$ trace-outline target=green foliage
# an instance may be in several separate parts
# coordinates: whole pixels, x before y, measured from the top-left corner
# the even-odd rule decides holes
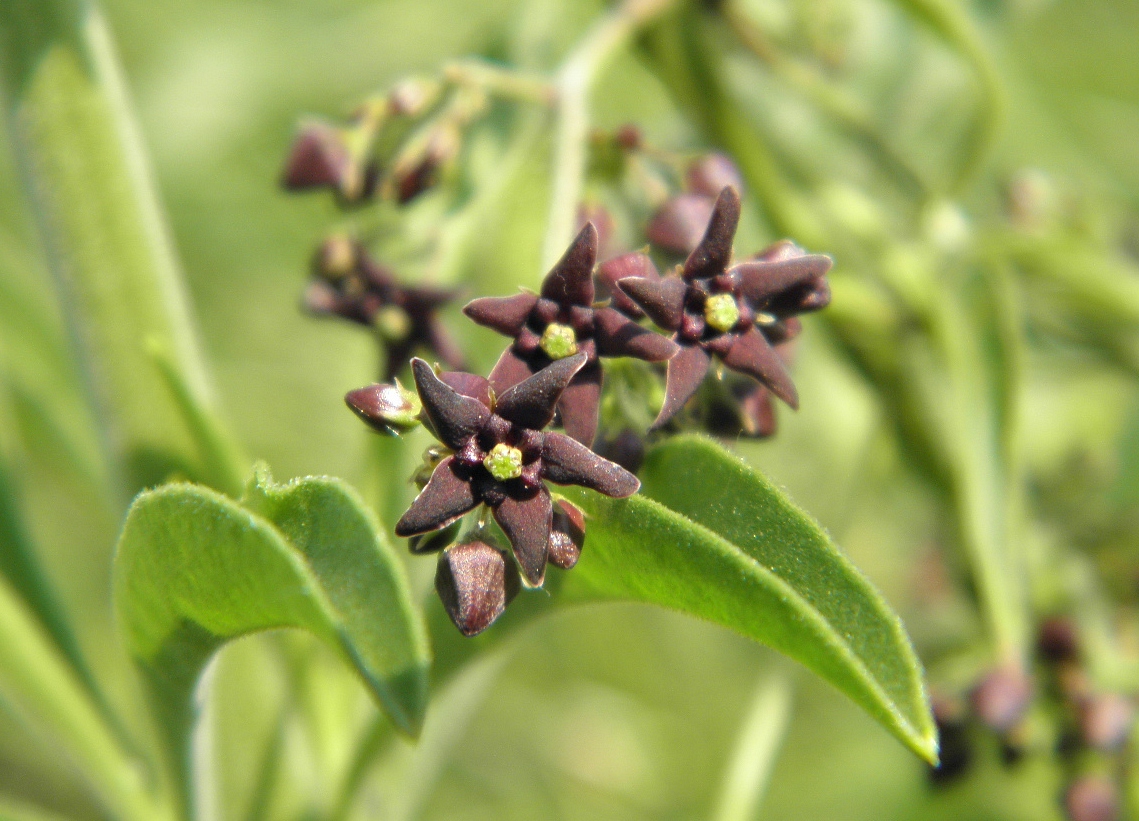
[[[163,731],[175,756],[186,749],[194,718],[193,690],[207,662],[224,642],[253,632],[288,627],[307,630],[337,650],[357,671],[397,727],[410,734],[418,733],[426,709],[428,654],[424,630],[412,606],[402,569],[355,493],[336,479],[311,478],[276,487],[262,470],[249,488],[244,507],[204,487],[173,484],[139,495],[127,516],[115,563],[117,609],[129,652],[142,668]]]
[[[685,436],[651,450],[643,471],[643,497],[617,502],[579,491],[568,494],[589,513],[587,549],[567,584],[567,594],[623,598],[657,604],[716,622],[774,648],[807,666],[858,703],[915,752],[931,762],[937,759],[936,734],[923,689],[921,667],[899,621],[868,582],[836,548],[819,526],[760,475],[709,440]]]

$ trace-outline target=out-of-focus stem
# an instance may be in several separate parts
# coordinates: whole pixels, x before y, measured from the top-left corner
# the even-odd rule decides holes
[[[548,268],[561,256],[572,236],[584,177],[589,120],[589,97],[593,83],[613,54],[643,26],[668,10],[676,0],[625,0],[593,26],[570,55],[557,73],[556,86],[558,94],[553,164],[553,181],[548,225],[543,248],[543,266]]]

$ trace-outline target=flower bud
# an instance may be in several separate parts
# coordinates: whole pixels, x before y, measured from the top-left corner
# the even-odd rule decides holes
[[[283,172],[282,183],[287,190],[304,190],[321,187],[332,187],[344,201],[354,202],[371,197],[379,173],[373,163],[366,163],[364,156],[369,141],[349,130],[338,128],[322,121],[313,120],[303,125],[292,145]],[[353,143],[360,143],[360,150],[353,150]]]
[[[435,580],[436,590],[449,617],[464,636],[474,636],[489,627],[501,614],[520,589],[519,574],[513,559],[495,547],[479,540],[453,546],[440,555]]]
[[[1065,793],[1063,802],[1067,817],[1071,821],[1117,821],[1120,817],[1120,803],[1118,790],[1114,783],[1105,777],[1096,775],[1087,775],[1078,779],[1069,786]]]
[[[1134,706],[1130,700],[1116,693],[1104,693],[1088,697],[1081,704],[1079,710],[1079,724],[1082,740],[1090,747],[1106,752],[1118,751],[1128,739],[1134,718]]]
[[[1080,655],[1079,637],[1076,626],[1070,618],[1062,617],[1053,617],[1044,620],[1039,627],[1036,644],[1038,652],[1042,659],[1053,663],[1072,662],[1077,661]]]
[[[584,515],[580,509],[568,502],[561,500],[554,505],[550,540],[548,551],[548,562],[565,570],[572,569],[579,559],[585,536],[585,522]]]
[[[730,186],[739,191],[743,190],[742,179],[738,169],[732,160],[722,153],[711,153],[701,157],[690,164],[686,170],[685,184],[688,191],[714,200],[724,188]]]
[[[402,387],[397,380],[394,384],[377,384],[349,392],[345,397],[346,404],[362,419],[374,429],[385,434],[395,436],[413,429],[419,425],[422,406],[417,394]]]
[[[646,234],[650,242],[671,253],[681,255],[689,254],[700,242],[709,223],[714,207],[714,201],[706,196],[695,194],[681,194],[668,199],[653,216],[646,230]]]
[[[994,669],[982,678],[970,694],[971,707],[980,720],[997,733],[1004,735],[1013,730],[1024,716],[1030,703],[1032,695],[1032,683],[1025,672],[1018,665],[1009,665]]]
[[[633,430],[626,428],[613,439],[604,439],[599,442],[595,450],[598,455],[621,466],[632,473],[637,473],[643,463],[646,449],[644,439]]]

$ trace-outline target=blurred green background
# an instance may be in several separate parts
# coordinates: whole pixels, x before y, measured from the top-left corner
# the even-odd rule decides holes
[[[334,474],[373,494],[386,483],[368,475],[373,438],[342,404],[345,391],[373,381],[377,365],[372,340],[353,327],[303,316],[298,306],[312,248],[341,217],[326,196],[289,197],[276,184],[299,114],[345,115],[365,95],[454,57],[483,53],[541,72],[554,67],[603,6],[553,0],[105,0],[223,408],[252,457],[266,459],[278,477]],[[459,679],[447,696],[443,725],[418,748],[397,740],[367,775],[354,811],[359,818],[696,819],[713,817],[734,747],[757,687],[774,671],[789,671],[795,684],[790,725],[759,815],[782,819],[1056,819],[1064,775],[1045,753],[1004,769],[987,748],[969,778],[942,789],[931,789],[924,766],[838,693],[764,649],[717,628],[644,607],[606,606],[560,612],[529,629],[501,671]],[[1139,277],[1139,4],[1129,0],[982,0],[966,6],[996,67],[1007,105],[995,148],[971,184],[917,212],[779,76],[741,58],[729,67],[790,183],[847,236],[884,229],[886,250],[911,251],[915,242],[978,245],[1013,219],[1002,193],[1013,179],[1031,186],[1049,230],[1109,250],[1120,276]],[[900,613],[935,681],[960,688],[978,668],[968,650],[983,632],[953,552],[944,507],[912,469],[885,419],[883,404],[818,317],[809,317],[795,364],[803,410],[780,409],[778,437],[737,449],[821,522]],[[122,513],[100,488],[101,455],[68,336],[8,148],[0,162],[0,348],[11,386],[0,433],[15,455],[28,525],[101,682],[127,716],[141,703],[109,615],[110,558]],[[1134,644],[1139,521],[1139,352],[1134,325],[1106,341],[1054,308],[1065,292],[1045,287],[1024,290],[1027,350],[1020,418],[1032,520],[1022,539],[1062,550],[1064,573],[1086,574],[1086,587],[1107,590],[1120,645]],[[290,637],[283,655],[263,637],[240,641],[221,655],[207,717],[214,731],[221,818],[324,818],[347,757],[375,713],[362,689],[332,657],[302,637]],[[751,0],[743,5],[759,26],[866,106],[889,141],[934,188],[943,187],[977,102],[967,66],[898,3],[873,0]],[[519,161],[499,210],[487,219],[464,279],[471,293],[496,294],[539,282],[548,186],[548,142],[539,137]],[[0,710],[0,793],[83,818],[100,818],[77,778],[36,735]],[[598,87],[593,121],[604,129],[636,121],[656,145],[700,149],[699,135],[635,54],[624,54]],[[497,338],[452,314],[453,327],[484,374],[499,352]],[[740,241],[757,247],[778,235],[747,198]],[[430,590],[433,560],[407,558],[428,612],[441,609]],[[836,275],[869,262],[845,257],[836,239]],[[400,506],[391,500],[377,506],[383,517]]]

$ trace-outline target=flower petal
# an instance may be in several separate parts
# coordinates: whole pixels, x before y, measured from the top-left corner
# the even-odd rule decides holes
[[[491,386],[497,394],[501,394],[510,388],[530,377],[534,373],[527,361],[519,356],[511,345],[502,354],[488,377]]]
[[[585,526],[584,515],[579,508],[563,500],[554,504],[550,542],[548,550],[548,562],[566,570],[575,566],[580,556],[585,536]]]
[[[478,505],[479,501],[475,496],[470,483],[457,474],[454,456],[448,456],[437,465],[429,481],[397,523],[395,529],[396,536],[406,537],[439,529],[448,525]]]
[[[669,360],[678,350],[677,344],[668,338],[638,325],[614,308],[603,308],[594,310],[594,335],[599,356],[623,356],[632,357],[651,362],[659,362]]]
[[[389,343],[386,348],[386,357],[383,381],[392,382],[408,363],[414,346],[413,339],[409,338],[399,342]]]
[[[665,401],[651,429],[658,429],[671,420],[699,388],[710,366],[710,356],[700,345],[682,345],[680,351],[668,362]]]
[[[703,238],[685,262],[683,274],[686,279],[710,277],[723,272],[730,263],[734,236],[737,228],[741,209],[740,195],[734,187],[727,186],[720,192]]]
[[[688,284],[674,275],[657,280],[637,277],[627,278],[618,281],[618,287],[643,309],[649,318],[660,327],[670,331],[675,331],[681,326],[685,301],[688,290]]]
[[[777,296],[790,290],[799,288],[823,276],[832,267],[832,260],[827,255],[813,254],[767,262],[761,261],[751,261],[739,263],[732,270],[740,275],[742,295],[755,306],[761,307]]]
[[[413,358],[411,364],[418,392],[424,407],[424,411],[432,429],[442,443],[454,450],[461,449],[466,440],[475,433],[490,418],[491,412],[483,403],[459,393],[439,379],[430,365],[420,358]]]
[[[759,330],[753,327],[739,337],[723,359],[725,365],[731,369],[756,378],[765,385],[777,396],[794,409],[798,408],[798,398],[796,389],[779,355]]]
[[[635,475],[616,464],[601,457],[579,442],[567,436],[555,433],[547,433],[543,447],[543,476],[551,482],[564,485],[578,485],[592,489],[614,498],[622,498],[635,494],[640,487],[640,482]]]
[[[741,399],[740,406],[744,434],[751,437],[760,438],[768,438],[776,432],[777,423],[772,396],[769,390],[762,385],[760,385]]]
[[[582,352],[556,361],[499,395],[495,408],[496,414],[524,428],[539,430],[549,424],[553,417],[555,406],[566,387],[587,362],[587,356]]]
[[[489,408],[491,404],[490,382],[485,378],[478,375],[460,371],[447,371],[439,374],[439,379],[460,394],[477,400]]]
[[[598,234],[591,221],[585,225],[571,244],[563,256],[555,265],[543,281],[541,295],[565,307],[571,305],[590,306],[594,298],[594,288],[592,274],[597,252]]]
[[[650,257],[643,253],[635,252],[615,257],[602,264],[597,271],[597,282],[601,298],[609,297],[613,308],[630,317],[639,318],[644,316],[644,312],[617,285],[618,280],[629,277],[636,277],[659,280],[660,276]]]
[[[464,314],[478,324],[490,328],[510,337],[516,337],[525,325],[530,314],[538,300],[538,295],[524,292],[508,297],[486,297],[473,300],[462,309]]]
[[[542,586],[548,553],[552,515],[552,499],[544,486],[529,496],[518,499],[509,496],[493,510],[494,518],[509,540],[523,577],[531,587]]]
[[[598,427],[602,374],[600,362],[594,361],[581,369],[562,393],[557,405],[561,418],[561,424],[567,435],[586,445],[592,444]]]
[[[427,320],[422,335],[424,343],[431,348],[448,367],[459,370],[465,367],[465,357],[462,351],[454,341],[443,323],[437,318],[433,316]]]

